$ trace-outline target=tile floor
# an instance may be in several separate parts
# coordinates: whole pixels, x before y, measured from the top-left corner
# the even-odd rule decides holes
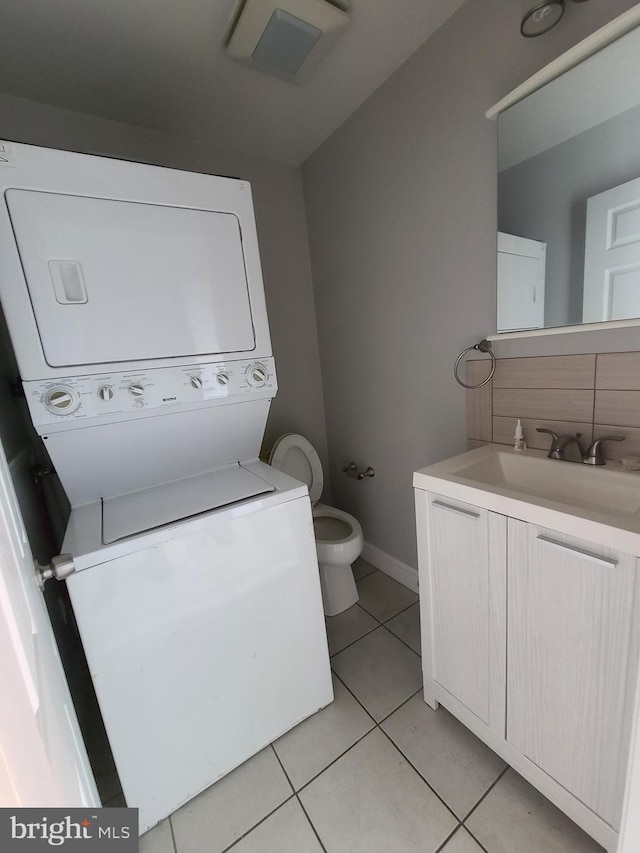
[[[272,744],[144,835],[140,843],[140,853],[324,853],[483,853],[597,853],[603,850],[441,707],[436,713],[422,701],[418,596],[361,560],[355,565],[361,601],[344,613],[326,620],[335,689],[335,702]]]

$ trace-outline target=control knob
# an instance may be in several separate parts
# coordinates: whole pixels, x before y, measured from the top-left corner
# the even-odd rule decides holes
[[[103,401],[110,401],[114,396],[114,392],[112,387],[104,385],[100,387],[97,392],[99,399]]]
[[[203,387],[203,382],[202,378],[198,375],[193,375],[195,376],[191,376],[189,381],[191,386],[195,389],[199,389]]]
[[[55,386],[46,393],[44,400],[44,404],[49,411],[54,414],[59,415],[69,414],[75,411],[79,405],[79,400],[75,392],[71,389],[65,386]]]
[[[131,395],[136,398],[142,397],[144,394],[144,386],[138,383],[134,383],[129,386],[128,390]]]
[[[224,386],[229,385],[230,378],[228,372],[224,371],[219,371],[216,376],[216,380],[219,385]]]
[[[250,366],[247,371],[247,376],[250,384],[258,386],[263,385],[269,376],[267,368],[262,363],[257,363]]]

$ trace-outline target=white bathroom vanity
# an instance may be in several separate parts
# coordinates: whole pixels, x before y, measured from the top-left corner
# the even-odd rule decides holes
[[[439,702],[610,852],[616,850],[623,803],[637,673],[639,637],[640,474],[623,471],[610,462],[602,468],[548,459],[544,452],[530,450],[520,454],[502,445],[487,445],[414,473],[417,521],[425,701],[436,710]]]

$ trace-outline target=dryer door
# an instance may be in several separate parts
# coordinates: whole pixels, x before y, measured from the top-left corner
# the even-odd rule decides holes
[[[244,353],[256,348],[239,221],[233,213],[101,199],[11,188],[5,195],[46,361],[54,368],[186,356],[214,356],[221,353]]]

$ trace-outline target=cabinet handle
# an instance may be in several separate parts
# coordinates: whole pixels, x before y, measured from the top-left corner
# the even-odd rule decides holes
[[[538,535],[536,539],[544,544],[553,547],[576,554],[586,559],[608,568],[615,568],[619,564],[617,560],[604,557],[590,552],[577,547],[556,541],[542,535]]]
[[[464,516],[477,521],[480,517],[480,513],[465,509],[437,500],[432,501],[432,506],[447,510]]]

